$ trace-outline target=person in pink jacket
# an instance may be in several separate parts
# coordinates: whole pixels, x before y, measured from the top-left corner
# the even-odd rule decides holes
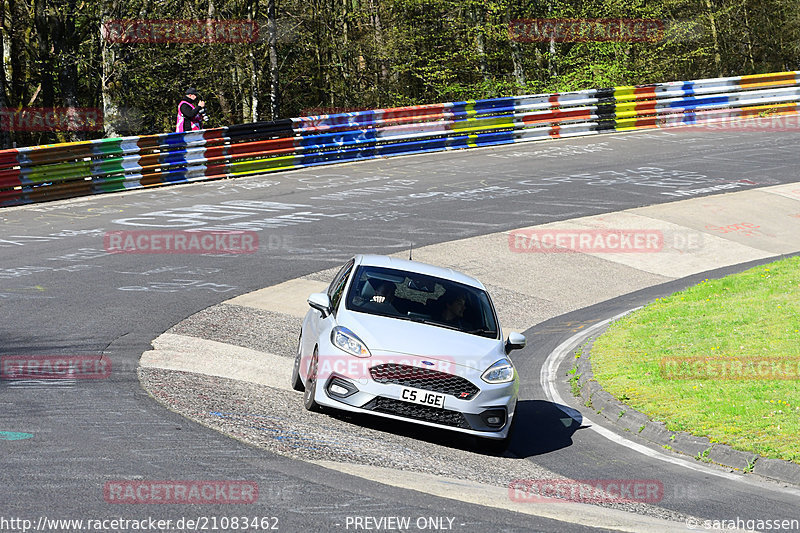
[[[199,99],[196,89],[192,88],[188,88],[185,93],[185,96],[178,105],[178,110],[176,122],[176,132],[196,131],[202,129],[202,123],[206,115],[205,106],[205,102]]]

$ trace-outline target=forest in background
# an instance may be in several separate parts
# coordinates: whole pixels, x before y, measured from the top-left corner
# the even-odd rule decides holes
[[[177,104],[186,86],[196,87],[208,105],[210,127],[299,116],[303,114],[390,107],[514,95],[750,74],[800,69],[800,2],[794,0],[191,0],[0,0],[1,29],[0,110],[27,108],[97,108],[106,117],[101,131],[0,131],[0,148],[114,136],[174,131]],[[616,18],[655,19],[663,22],[663,35],[655,42],[524,42],[510,37],[509,24],[517,19]],[[103,30],[103,22],[126,19],[251,21],[258,29],[258,38],[251,42],[215,43],[114,43]]]

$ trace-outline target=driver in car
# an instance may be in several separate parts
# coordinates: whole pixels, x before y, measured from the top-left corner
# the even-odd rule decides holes
[[[463,292],[451,289],[441,296],[444,305],[442,309],[440,319],[446,324],[461,329],[465,329],[467,325],[464,316],[466,309],[466,296]]]
[[[394,307],[396,286],[394,283],[382,279],[375,288],[375,291],[372,297],[362,305],[363,308],[383,314],[396,315],[402,314]]]

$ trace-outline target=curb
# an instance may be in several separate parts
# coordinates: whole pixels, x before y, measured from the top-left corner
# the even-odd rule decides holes
[[[789,461],[762,457],[755,453],[736,450],[725,444],[711,443],[707,437],[701,437],[680,431],[669,431],[663,422],[650,420],[648,416],[626,405],[607,392],[594,378],[591,366],[591,349],[595,340],[601,333],[590,338],[587,343],[580,349],[581,355],[576,357],[577,388],[583,405],[603,416],[613,427],[637,436],[664,449],[694,458],[698,462],[712,463],[743,473],[753,473],[777,481],[800,486],[800,465]]]

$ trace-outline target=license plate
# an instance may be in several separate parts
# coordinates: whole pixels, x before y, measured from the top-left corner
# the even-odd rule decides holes
[[[440,408],[444,408],[445,397],[446,395],[438,393],[416,389],[403,387],[401,390],[400,398],[405,401],[428,406]]]

